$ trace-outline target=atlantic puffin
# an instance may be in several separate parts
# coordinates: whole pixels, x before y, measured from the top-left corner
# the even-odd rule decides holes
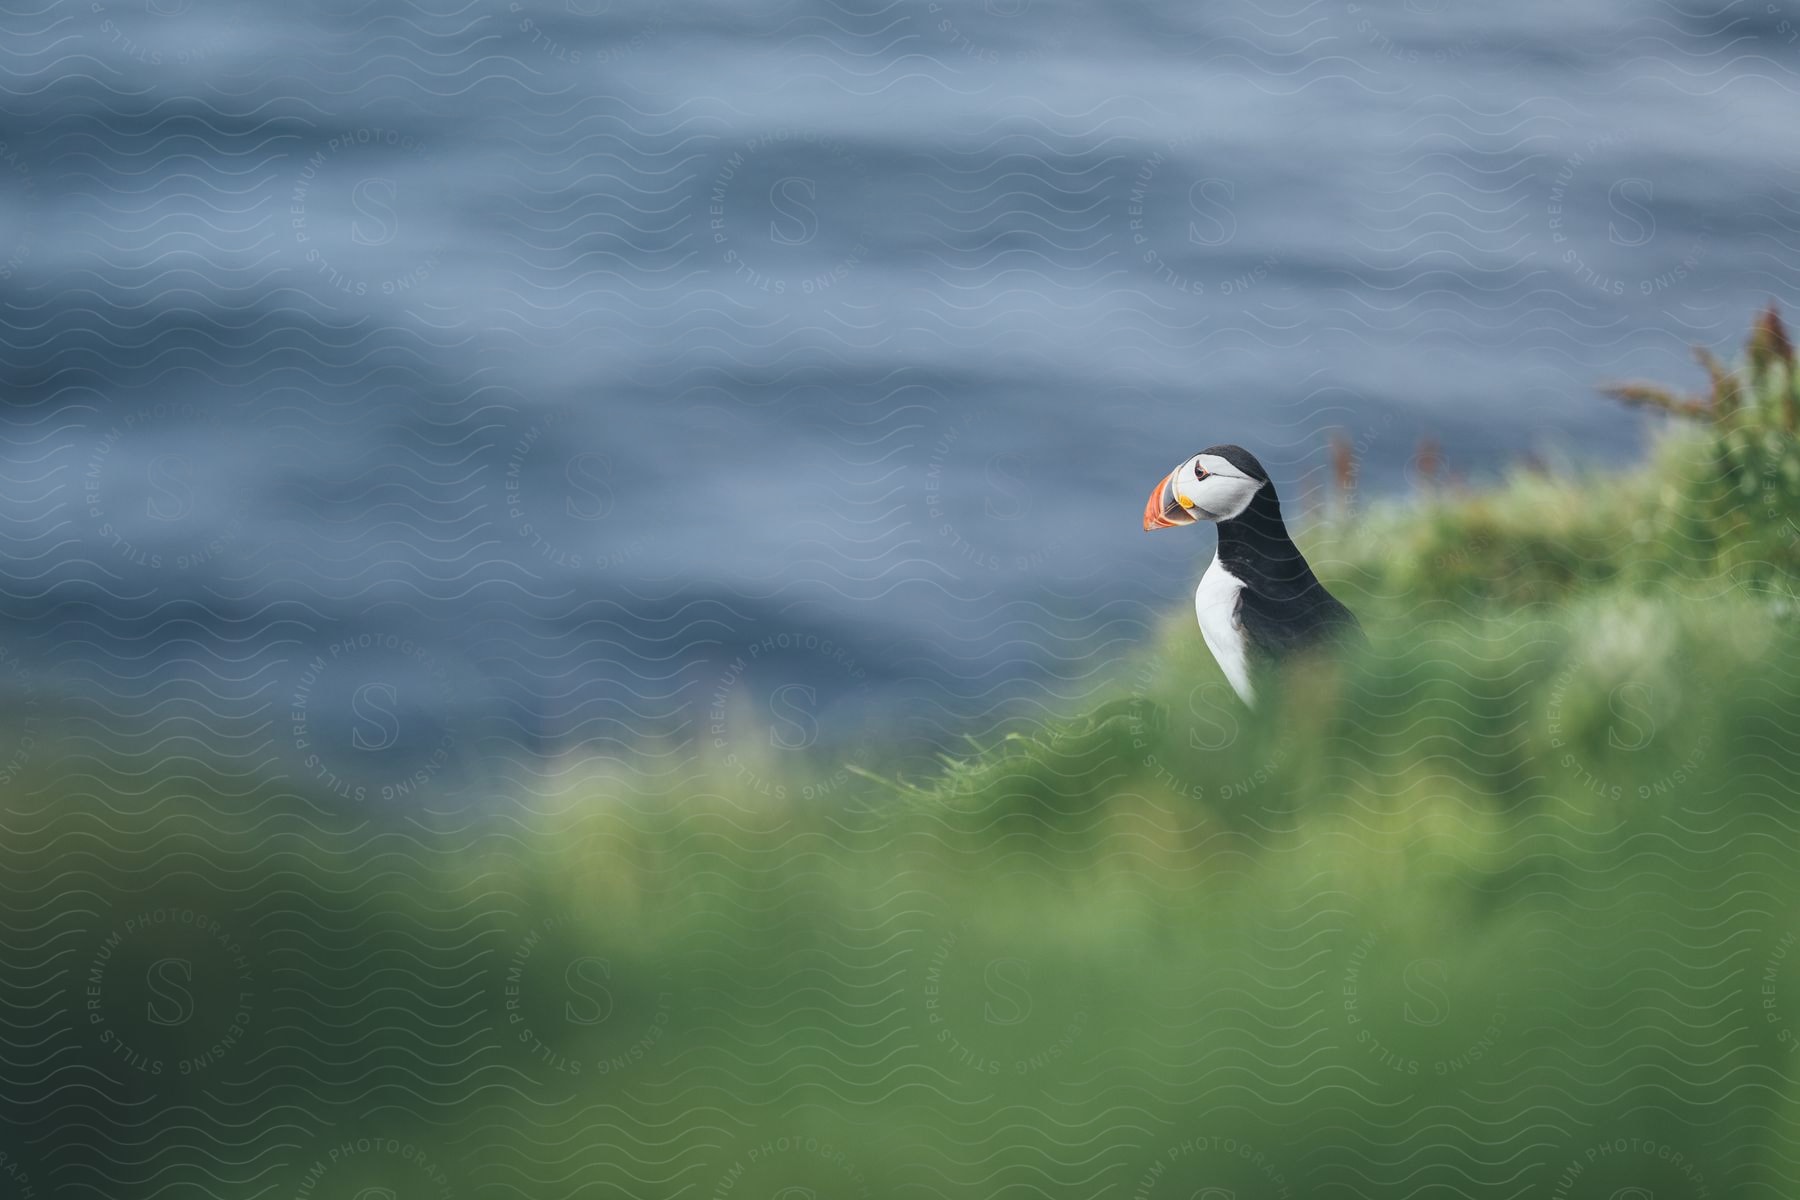
[[[1203,638],[1235,692],[1248,705],[1255,705],[1254,674],[1294,653],[1347,639],[1360,640],[1363,633],[1354,615],[1321,584],[1288,534],[1274,486],[1257,458],[1239,445],[1214,445],[1187,459],[1155,485],[1144,510],[1143,528],[1147,531],[1211,520],[1218,526],[1217,552],[1195,591],[1195,608]]]

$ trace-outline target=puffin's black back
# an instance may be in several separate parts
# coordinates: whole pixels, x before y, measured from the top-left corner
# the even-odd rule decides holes
[[[1266,661],[1315,645],[1344,639],[1363,640],[1357,618],[1320,583],[1286,529],[1276,489],[1256,457],[1240,446],[1225,444],[1201,452],[1223,458],[1242,473],[1263,483],[1245,510],[1235,518],[1218,523],[1218,556],[1222,566],[1245,584],[1239,595],[1237,615],[1253,657]]]

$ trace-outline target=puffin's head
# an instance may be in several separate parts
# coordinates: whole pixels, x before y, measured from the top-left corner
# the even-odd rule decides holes
[[[1216,445],[1189,458],[1161,480],[1151,494],[1145,508],[1143,525],[1146,531],[1208,520],[1222,523],[1240,516],[1259,492],[1269,485],[1269,478],[1255,456],[1235,445]]]

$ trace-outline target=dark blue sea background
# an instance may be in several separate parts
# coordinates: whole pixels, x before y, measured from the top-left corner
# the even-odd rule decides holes
[[[905,758],[1074,708],[1116,682],[1162,621],[1183,620],[1211,531],[1141,532],[1145,494],[1182,457],[1212,442],[1240,442],[1262,456],[1296,522],[1337,509],[1326,445],[1335,431],[1358,453],[1358,506],[1413,492],[1417,444],[1435,440],[1451,473],[1479,482],[1529,455],[1561,471],[1636,459],[1653,431],[1595,388],[1628,377],[1699,385],[1692,344],[1732,351],[1758,305],[1800,292],[1800,2],[1173,0],[797,0],[774,4],[544,0],[276,4],[262,0],[23,0],[0,17],[0,357],[5,433],[1,687],[24,729],[66,728],[85,752],[218,759],[382,811],[451,815],[553,786],[573,764],[631,756],[672,777],[727,744],[833,756],[875,744]],[[14,732],[0,767],[20,770],[33,736]]]

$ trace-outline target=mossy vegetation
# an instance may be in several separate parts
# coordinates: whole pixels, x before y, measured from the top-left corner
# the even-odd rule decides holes
[[[491,830],[376,829],[319,815],[275,785],[208,775],[188,760],[150,784],[130,772],[77,787],[92,816],[11,869],[10,993],[36,1033],[10,1055],[12,1118],[57,1177],[110,1196],[160,1195],[208,1178],[215,1193],[579,1196],[1010,1196],[1790,1196],[1796,1188],[1800,1025],[1800,455],[1794,351],[1771,312],[1736,369],[1715,365],[1705,398],[1630,384],[1620,394],[1678,421],[1640,470],[1567,478],[1527,469],[1483,491],[1447,488],[1306,531],[1308,555],[1370,633],[1366,654],[1296,666],[1252,713],[1236,703],[1183,613],[1093,710],[954,754],[932,775],[855,774],[824,797],[745,790],[729,772],[675,756],[562,771]],[[92,946],[124,914],[164,905],[206,911],[237,930],[256,1001],[240,1037],[203,1070],[134,1073],[94,1031],[83,994]],[[75,1117],[133,1147],[91,1169],[51,1148]],[[156,1022],[128,992],[107,1025],[147,1045]],[[378,1150],[329,1157],[357,1137],[397,1139],[427,1163]],[[235,1116],[229,1143],[193,1132],[222,1106]],[[26,791],[14,841],[48,826]],[[304,1184],[321,1160],[333,1181]]]

